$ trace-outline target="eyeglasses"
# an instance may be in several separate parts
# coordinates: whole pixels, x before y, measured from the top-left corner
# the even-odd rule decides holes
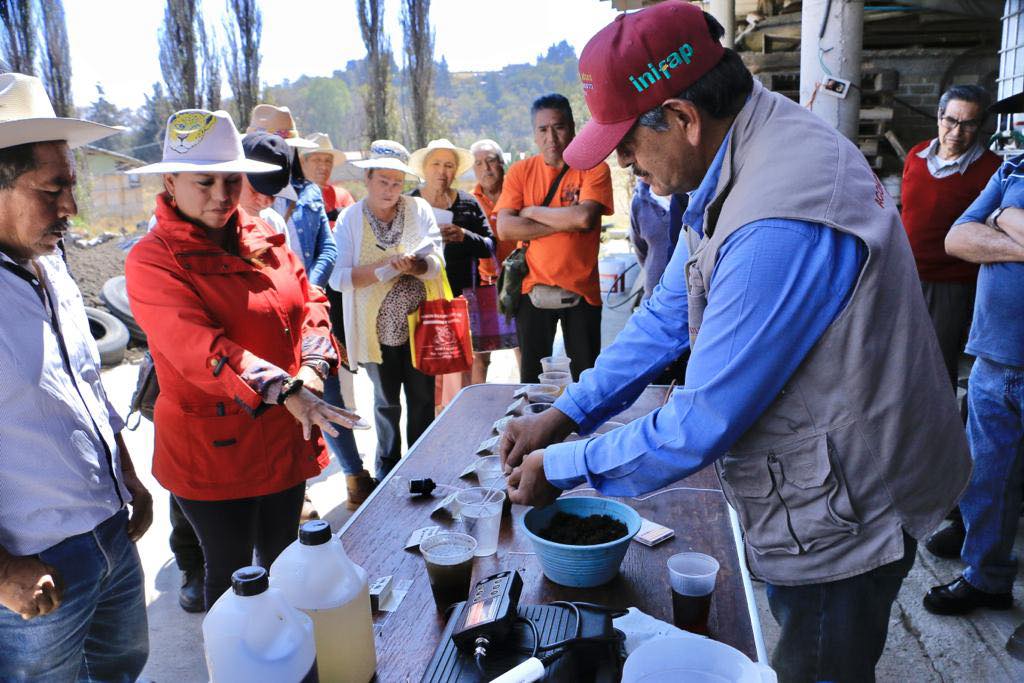
[[[959,120],[949,116],[942,116],[939,120],[943,127],[952,130],[959,126],[963,132],[972,133],[977,131],[982,123],[978,119],[963,120]]]

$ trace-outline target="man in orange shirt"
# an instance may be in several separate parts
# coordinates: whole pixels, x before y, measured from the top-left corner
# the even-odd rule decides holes
[[[539,97],[531,106],[535,143],[541,153],[513,165],[506,176],[497,206],[497,232],[499,239],[529,242],[526,257],[529,272],[523,282],[521,303],[516,317],[522,359],[520,376],[523,383],[536,383],[541,369],[540,359],[551,354],[557,323],[561,323],[567,354],[570,358],[573,378],[592,366],[600,350],[601,305],[598,268],[601,216],[614,213],[609,166],[603,162],[591,170],[583,171],[566,167],[562,154],[575,135],[574,119],[568,99],[558,93]],[[550,201],[544,204],[552,185],[558,185]]]

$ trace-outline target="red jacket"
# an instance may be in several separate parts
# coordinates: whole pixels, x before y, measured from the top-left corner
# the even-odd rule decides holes
[[[266,223],[239,210],[237,217],[239,256],[232,256],[206,238],[204,230],[186,222],[161,194],[157,199],[157,226],[130,251],[126,264],[127,289],[133,314],[147,335],[161,391],[155,407],[154,477],[173,494],[193,500],[226,500],[280,492],[318,474],[328,460],[316,440],[305,442],[299,425],[284,407],[264,404],[258,391],[262,380],[282,370],[293,376],[300,368],[303,338],[329,337],[329,315],[325,297],[317,288],[310,288],[300,261]]]

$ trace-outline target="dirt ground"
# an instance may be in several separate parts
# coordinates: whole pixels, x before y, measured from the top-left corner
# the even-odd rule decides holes
[[[105,308],[99,297],[103,284],[109,279],[124,274],[124,265],[127,252],[120,248],[121,239],[113,239],[93,247],[80,247],[70,243],[66,247],[67,262],[70,271],[81,290],[86,306]]]

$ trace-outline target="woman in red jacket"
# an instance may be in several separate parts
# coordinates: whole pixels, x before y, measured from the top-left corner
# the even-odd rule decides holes
[[[126,264],[127,288],[133,313],[147,335],[161,390],[155,408],[154,477],[175,496],[196,532],[206,558],[205,597],[208,608],[229,586],[232,571],[255,561],[266,568],[295,537],[306,479],[319,473],[327,459],[317,444],[317,428],[331,434],[360,424],[358,416],[326,404],[310,390],[321,391],[323,379],[336,368],[337,356],[330,340],[328,311],[322,291],[310,287],[300,262],[284,244],[284,236],[238,207],[243,173],[277,171],[277,166],[245,159],[235,127],[225,111],[184,110],[169,117],[162,161],[131,172],[164,174],[165,192],[157,197],[155,228],[131,250]]]

